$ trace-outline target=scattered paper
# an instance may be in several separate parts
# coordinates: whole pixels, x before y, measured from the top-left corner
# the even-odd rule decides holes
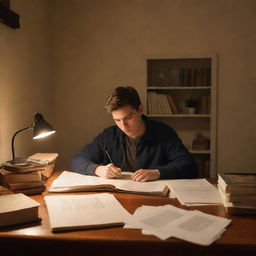
[[[142,206],[137,209],[134,214],[127,217],[125,221],[126,225],[123,228],[134,228],[141,229],[143,234],[150,235],[154,235],[163,240],[167,239],[170,237],[175,237],[190,242],[206,246],[212,243],[221,236],[225,229],[230,224],[231,220],[224,218],[215,216],[198,211],[188,211],[169,205],[155,207],[151,206]]]

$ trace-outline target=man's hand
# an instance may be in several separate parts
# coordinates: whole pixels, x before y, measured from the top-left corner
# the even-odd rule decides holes
[[[98,166],[95,170],[95,175],[99,176],[100,177],[108,179],[115,178],[119,177],[121,174],[121,169],[115,166],[114,164],[110,163],[110,164],[103,166]]]
[[[160,178],[160,174],[159,170],[155,169],[154,170],[144,169],[139,169],[141,170],[137,170],[131,177],[132,180],[135,181],[145,182],[146,181],[151,181],[156,180]]]

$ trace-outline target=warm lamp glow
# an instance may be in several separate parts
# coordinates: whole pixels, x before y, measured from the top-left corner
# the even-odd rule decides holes
[[[33,139],[38,139],[46,137],[56,132],[57,131],[51,131],[47,132],[42,132],[42,133],[38,135],[33,137]]]

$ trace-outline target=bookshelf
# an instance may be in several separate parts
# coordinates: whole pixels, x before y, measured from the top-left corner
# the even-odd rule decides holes
[[[147,115],[152,118],[157,119],[173,127],[180,137],[185,145],[194,157],[197,163],[199,170],[199,177],[216,177],[216,128],[217,94],[217,85],[216,81],[217,73],[217,59],[216,55],[206,55],[194,56],[187,56],[168,58],[147,59],[147,85],[146,89],[147,99]],[[192,99],[196,101],[196,106],[193,113],[187,108],[185,103],[188,99]]]

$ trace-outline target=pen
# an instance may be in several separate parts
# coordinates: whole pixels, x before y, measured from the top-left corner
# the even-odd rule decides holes
[[[113,162],[107,150],[105,150],[105,152],[110,162],[113,163]]]

